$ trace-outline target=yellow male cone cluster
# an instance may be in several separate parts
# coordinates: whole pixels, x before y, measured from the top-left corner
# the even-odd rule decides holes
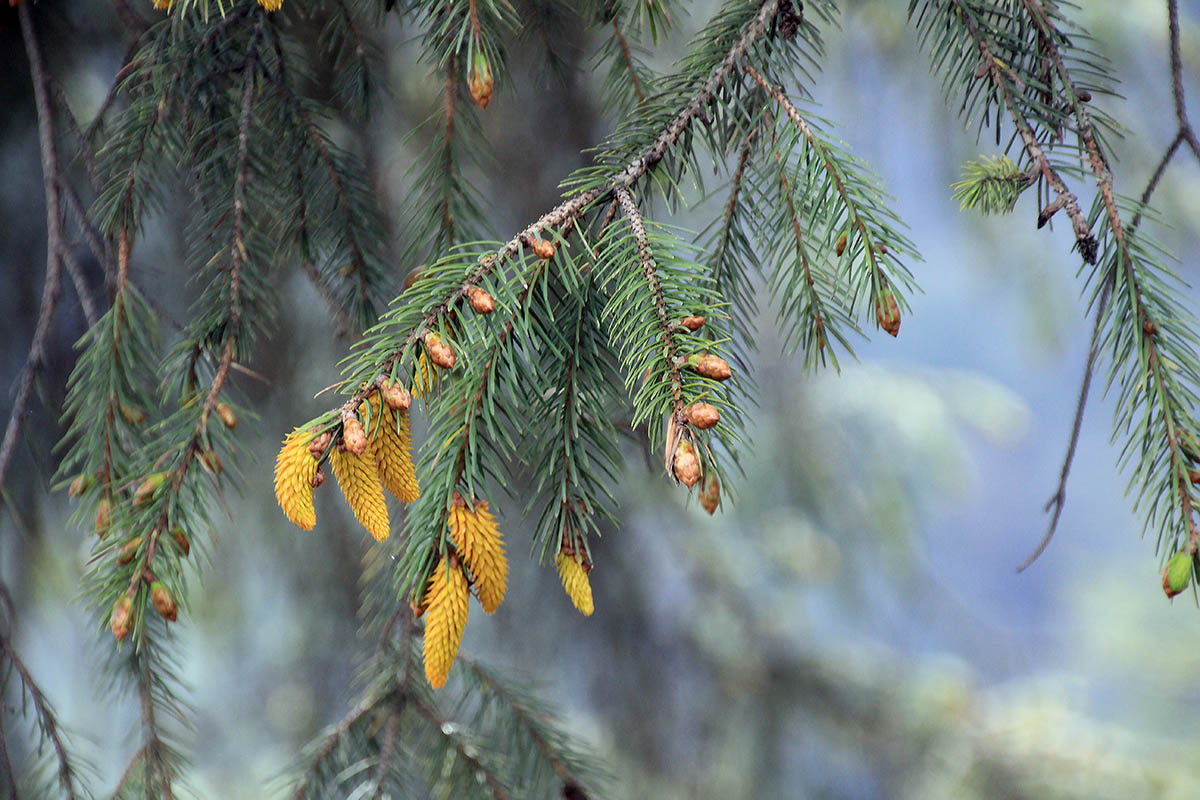
[[[384,486],[403,502],[412,504],[419,496],[420,492],[412,456],[411,421],[408,410],[395,410],[385,403],[375,401],[376,395],[372,399],[372,408],[379,416],[379,425],[369,443],[369,449],[374,457],[379,476]]]
[[[356,455],[349,450],[334,448],[329,455],[334,474],[345,498],[358,520],[377,541],[385,540],[389,534],[389,522],[387,509],[373,449],[368,448],[360,455]]]
[[[451,552],[440,560],[428,582],[423,602],[427,609],[424,639],[424,664],[427,678],[432,688],[440,688],[444,686],[460,645],[469,613],[467,580],[455,553]]]
[[[594,610],[593,598],[588,575],[578,560],[572,555],[560,552],[556,561],[556,566],[564,589],[576,608],[586,616],[590,616]]]
[[[496,524],[494,516],[490,514],[487,502],[477,502],[473,511],[461,496],[456,493],[448,518],[450,537],[457,551],[470,571],[480,604],[486,613],[492,614],[503,600],[506,591],[507,563],[502,536]]]
[[[285,438],[283,446],[277,457],[274,482],[277,501],[289,520],[304,530],[310,530],[315,524],[312,481],[318,470],[319,464],[309,451],[308,443],[312,433],[308,430],[297,428]]]

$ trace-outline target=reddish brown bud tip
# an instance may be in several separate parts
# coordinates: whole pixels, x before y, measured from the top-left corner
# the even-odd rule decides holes
[[[205,449],[201,455],[201,461],[204,467],[211,473],[215,475],[220,475],[223,471],[223,463],[219,456],[211,449]]]
[[[474,101],[481,109],[485,109],[489,103],[493,92],[493,76],[486,58],[479,54],[475,58],[468,75],[468,87]]]
[[[166,587],[161,581],[156,581],[151,584],[150,591],[152,603],[159,615],[168,621],[173,622],[177,620],[177,604]]]
[[[319,470],[310,478],[310,486],[315,489],[321,486],[325,482],[326,478],[325,474]]]
[[[309,454],[316,460],[320,460],[328,449],[332,439],[332,431],[325,431],[311,439],[308,446]]]
[[[673,471],[676,479],[689,488],[693,486],[699,481],[701,474],[700,463],[691,444],[685,441],[678,444],[673,462]]]
[[[472,287],[468,292],[468,297],[470,304],[475,312],[481,314],[491,314],[495,309],[495,302],[493,297],[485,290],[479,287]]]
[[[681,322],[682,326],[693,332],[698,330],[707,322],[707,318],[705,316],[693,315],[682,318]]]
[[[125,565],[129,563],[134,559],[143,540],[143,537],[139,536],[124,544],[118,553],[117,562],[120,565]]]
[[[835,244],[835,253],[837,257],[841,257],[845,250],[847,243],[847,234],[844,230],[839,236]]]
[[[110,523],[111,503],[107,498],[103,498],[98,502],[94,525],[96,532],[102,539],[107,532]]]
[[[888,288],[883,294],[882,298],[876,300],[876,310],[877,322],[881,328],[894,337],[898,335],[901,322],[901,314],[894,293]]]
[[[730,366],[725,360],[717,356],[709,354],[694,354],[688,358],[686,364],[699,375],[713,380],[724,381],[731,377],[732,373]]]
[[[423,603],[419,604],[415,603],[410,603],[410,608],[413,614],[414,619],[418,619],[424,615],[427,609],[427,605]]]
[[[165,481],[167,472],[155,472],[150,475],[140,484],[135,492],[133,502],[135,506],[140,506],[147,502],[156,491],[162,486]]]
[[[424,340],[425,347],[431,361],[438,366],[448,370],[453,369],[456,361],[456,354],[452,347],[436,333],[430,332],[425,335]]]
[[[183,557],[187,557],[190,553],[190,542],[186,534],[182,528],[177,527],[170,530],[170,534],[180,552]]]
[[[1143,324],[1143,329],[1144,333],[1148,336],[1152,336],[1156,335],[1157,331],[1157,327],[1155,323],[1150,320],[1146,320]]]
[[[534,253],[541,259],[546,260],[553,258],[555,251],[555,247],[553,243],[547,240],[539,239],[531,239],[529,244]]]
[[[686,407],[685,414],[688,421],[694,427],[702,430],[711,428],[718,424],[720,417],[718,410],[710,404],[701,402],[692,404]]]
[[[78,497],[87,491],[94,483],[94,476],[88,475],[79,475],[70,483],[67,494],[71,497]]]
[[[360,456],[365,452],[367,445],[367,438],[360,422],[354,416],[345,418],[343,430],[343,442],[347,450],[356,456]]]
[[[411,405],[412,398],[410,392],[399,382],[384,381],[381,387],[381,392],[385,402],[390,409],[401,411],[407,410]]]
[[[137,407],[124,404],[120,404],[120,412],[129,424],[137,426],[142,424],[145,420],[145,413]]]
[[[219,403],[216,407],[216,412],[222,422],[227,428],[232,429],[236,428],[237,422],[237,416],[231,407],[224,403]]]
[[[720,484],[715,472],[707,472],[704,478],[700,495],[700,502],[702,506],[710,515],[714,514],[720,504]]]
[[[127,595],[123,595],[115,602],[110,618],[110,627],[114,636],[118,641],[122,641],[128,634],[132,626],[132,598]]]
[[[416,268],[408,273],[405,278],[402,285],[402,291],[406,291],[412,287],[423,275],[423,268]]]

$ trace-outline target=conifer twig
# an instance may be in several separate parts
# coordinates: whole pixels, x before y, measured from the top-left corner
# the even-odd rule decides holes
[[[639,105],[644,105],[646,101],[636,69],[634,64],[630,47],[619,25],[617,16],[614,14],[611,24],[620,48],[623,60],[630,76],[633,90]]]
[[[32,20],[30,4],[22,3],[17,9],[20,28],[30,66],[37,117],[47,221],[46,246],[46,274],[34,333],[0,447],[0,486],[4,485],[8,470],[15,453],[18,436],[28,408],[37,374],[44,365],[50,328],[60,295],[62,259],[61,205],[57,181],[59,170],[47,73]]]
[[[653,255],[650,249],[647,234],[641,213],[627,189],[618,187],[615,193],[622,211],[629,222],[636,244],[641,267],[653,304],[663,346],[671,384],[673,419],[672,431],[688,431],[688,423],[684,411],[682,384],[678,351]],[[675,437],[671,436],[667,443],[668,452],[673,448]],[[668,466],[674,453],[667,452]]]
[[[1140,282],[1129,266],[1130,258],[1126,243],[1126,233],[1116,206],[1111,173],[1095,138],[1090,117],[1079,98],[1062,58],[1050,35],[1054,30],[1036,0],[1021,0],[1043,36],[1043,52],[1047,53],[1059,75],[1060,83],[1069,91],[1083,141],[1099,188],[1109,224],[1122,255],[1129,280],[1137,297],[1136,306],[1139,318],[1135,321],[1151,355],[1152,372],[1159,381],[1159,392],[1170,393],[1158,372],[1155,341],[1152,332],[1155,327],[1141,301]],[[1048,546],[1056,530],[1065,502],[1066,485],[1075,454],[1097,358],[1104,317],[1113,287],[1113,279],[1104,281],[1096,306],[1095,320],[1066,454],[1063,461],[1056,490],[1044,508],[1051,518],[1044,536],[1030,556],[1017,569],[1018,574],[1033,564]],[[1200,145],[1190,124],[1182,81],[1177,0],[1167,0],[1170,70],[1177,127],[1175,136],[1157,165],[1142,193],[1138,211],[1127,230],[1130,235],[1135,230],[1175,151],[1186,141],[1200,160]],[[1200,547],[1200,534],[1191,515],[1191,500],[1186,491],[1180,491],[1189,543]],[[1185,473],[1175,440],[1170,431],[1170,421],[1165,419],[1168,426],[1168,446],[1171,450],[1172,468]]]
[[[732,44],[721,61],[696,92],[647,147],[622,170],[611,177],[602,185],[575,194],[560,203],[507,242],[495,255],[481,264],[463,282],[423,315],[422,321],[413,328],[400,345],[377,368],[378,380],[387,374],[399,358],[441,318],[454,308],[470,289],[489,275],[503,262],[516,256],[527,241],[537,238],[542,231],[574,220],[595,202],[622,189],[628,190],[660,162],[668,150],[697,119],[706,119],[704,110],[720,88],[725,83],[745,54],[764,32],[778,10],[778,0],[765,0],[740,35]],[[351,414],[376,387],[375,382],[369,381],[338,408],[339,415]]]
[[[9,664],[16,673],[21,683],[21,690],[29,697],[35,712],[40,733],[51,743],[58,763],[58,780],[68,800],[75,800],[79,795],[76,789],[78,777],[68,755],[59,727],[58,721],[41,689],[26,666],[16,653],[11,637],[15,622],[15,611],[6,586],[0,582],[0,601],[4,608],[5,623],[0,625],[0,654]],[[0,744],[11,781],[11,797],[16,798],[16,774],[8,760],[3,724],[6,709],[0,707]]]
[[[471,754],[470,750],[452,728],[447,727],[447,722],[437,711],[414,697],[413,704],[417,711],[434,725],[438,733],[450,742],[458,757],[475,771],[477,776],[481,776],[494,800],[509,800],[509,796],[500,779],[486,766]]]

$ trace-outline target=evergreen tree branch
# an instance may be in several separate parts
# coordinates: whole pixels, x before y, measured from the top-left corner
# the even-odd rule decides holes
[[[471,288],[492,274],[502,264],[514,258],[526,242],[538,238],[543,231],[575,220],[596,201],[614,194],[619,189],[628,190],[657,165],[668,151],[703,113],[717,91],[725,84],[748,49],[763,35],[778,9],[778,0],[765,0],[706,80],[647,146],[621,170],[609,176],[598,185],[578,192],[560,203],[507,242],[494,256],[484,261],[456,287],[426,309],[398,347],[382,360],[361,370],[371,375],[353,374],[342,386],[360,386],[336,412],[338,416],[352,414],[400,360],[425,333],[435,329],[442,320],[455,309]]]
[[[46,242],[46,272],[36,326],[0,447],[0,486],[4,485],[8,470],[15,453],[17,441],[32,393],[37,374],[44,366],[48,337],[60,295],[63,244],[61,227],[62,211],[58,185],[59,169],[47,72],[32,20],[29,4],[21,4],[17,9],[20,28],[30,66],[37,117],[47,221]]]
[[[443,738],[450,743],[458,759],[470,767],[474,774],[482,778],[494,800],[509,800],[510,796],[504,786],[503,779],[472,754],[472,749],[436,710],[415,696],[412,702],[415,709],[430,722]]]
[[[1112,281],[1105,281],[1096,305],[1095,320],[1066,454],[1064,458],[1057,487],[1044,509],[1052,515],[1045,534],[1033,552],[1017,569],[1018,573],[1030,566],[1046,549],[1054,535],[1064,506],[1067,480],[1074,458],[1096,362],[1105,314],[1113,287]],[[1200,145],[1190,124],[1182,82],[1182,62],[1180,56],[1180,37],[1177,0],[1167,0],[1170,53],[1170,73],[1176,118],[1178,126],[1175,136],[1156,166],[1141,195],[1138,210],[1128,228],[1131,234],[1138,228],[1144,210],[1148,205],[1174,154],[1185,141],[1200,160]],[[1111,180],[1106,165],[1098,175],[1105,198],[1105,207],[1115,210],[1115,202],[1112,197]],[[1195,543],[1200,532],[1192,525],[1188,525],[1189,541]],[[1106,163],[1102,157],[1093,156],[1091,162],[1094,169]],[[1093,137],[1088,153],[1098,152],[1098,148]],[[1190,506],[1186,491],[1180,493],[1185,496],[1180,500]],[[1062,60],[1059,56],[1055,61],[1056,68],[1061,68]],[[1031,12],[1039,10],[1035,3],[1032,7],[1027,5]],[[1080,114],[1087,114],[1077,102]],[[1069,78],[1064,78],[1064,85],[1069,85]]]
[[[644,221],[636,204],[626,188],[617,188],[615,193],[621,209],[628,221],[635,240],[646,286],[651,298],[664,350],[664,356],[670,381],[673,414],[671,430],[682,437],[690,439],[690,427],[684,413],[682,378],[680,370],[679,349],[676,344],[672,324],[668,317],[666,304],[647,236]],[[676,441],[675,436],[668,436],[665,456],[669,474]]]
[[[741,67],[783,110],[807,142],[810,148],[816,152],[843,205],[848,212],[851,225],[857,232],[863,244],[872,284],[872,295],[878,304],[889,285],[879,262],[879,243],[875,241],[856,199],[848,190],[840,168],[826,145],[815,133],[788,98],[779,88],[767,82],[760,72],[746,61]]]
[[[646,100],[628,42],[621,30],[618,19],[615,14],[611,22],[615,38],[618,43],[624,65],[629,75],[633,91],[639,105],[644,105]]]
[[[42,737],[50,742],[57,762],[57,779],[67,800],[74,800],[87,794],[86,789],[80,785],[79,776],[67,749],[57,718],[44,693],[18,655],[12,641],[15,624],[15,611],[7,587],[0,582],[0,603],[3,607],[3,622],[0,626],[0,662],[6,661],[19,678],[23,695],[28,697],[33,708],[37,727]],[[11,798],[17,798],[17,775],[9,759],[3,721],[8,709],[0,708],[0,752],[9,777]]]
[[[353,727],[377,707],[377,703],[364,701],[345,715],[325,738],[315,753],[306,772],[292,795],[292,800],[304,800],[310,796],[321,769],[333,756],[341,743]]]
[[[158,724],[149,656],[134,655],[135,668],[144,742],[144,746],[139,752],[143,761],[146,774],[144,788],[146,800],[173,800],[173,770],[165,743]]]
[[[7,744],[7,735],[4,723],[4,715],[0,713],[0,767],[5,768],[1,774],[6,775],[9,786],[9,800],[19,800],[16,777],[16,771],[10,757]]]

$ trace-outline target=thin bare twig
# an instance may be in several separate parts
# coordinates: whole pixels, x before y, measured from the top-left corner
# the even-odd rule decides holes
[[[0,485],[2,487],[15,453],[17,440],[26,414],[37,374],[44,365],[48,338],[60,294],[62,260],[61,205],[57,181],[59,170],[47,73],[32,21],[31,5],[22,3],[17,9],[21,31],[30,66],[37,115],[47,219],[46,254],[46,275],[35,329],[24,368],[18,382],[16,394],[0,448]]]

